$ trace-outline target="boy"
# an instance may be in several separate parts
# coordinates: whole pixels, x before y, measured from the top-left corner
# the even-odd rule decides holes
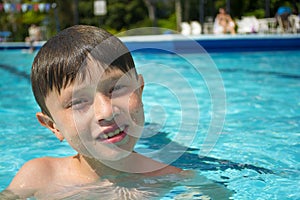
[[[98,181],[104,176],[132,173],[148,176],[157,176],[182,172],[181,169],[163,164],[141,155],[133,151],[134,146],[141,134],[144,122],[144,114],[142,102],[142,93],[144,84],[142,75],[137,75],[132,57],[127,48],[117,38],[101,29],[89,26],[77,25],[64,30],[47,42],[39,51],[33,62],[31,76],[32,87],[35,98],[41,109],[36,115],[39,122],[53,132],[60,141],[65,139],[79,154],[64,158],[40,158],[29,161],[22,167],[6,190],[15,194],[22,198],[33,196],[44,197],[60,190],[65,186],[77,186]]]

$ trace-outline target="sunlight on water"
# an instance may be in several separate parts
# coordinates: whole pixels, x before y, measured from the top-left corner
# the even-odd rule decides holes
[[[173,90],[153,84],[146,85],[143,98],[146,118],[146,125],[143,136],[136,147],[136,151],[152,156],[150,152],[162,150],[167,144],[172,144],[169,150],[174,154],[180,155],[172,164],[178,167],[196,172],[193,177],[175,176],[170,176],[155,178],[142,178],[137,176],[123,177],[116,177],[117,182],[109,183],[104,179],[94,184],[74,187],[64,187],[61,192],[53,191],[53,195],[61,195],[66,199],[95,199],[99,196],[104,199],[211,199],[290,199],[300,199],[299,187],[300,177],[300,100],[300,72],[299,63],[300,51],[288,51],[286,52],[266,52],[211,54],[221,74],[224,83],[226,94],[226,118],[222,132],[218,137],[217,143],[207,157],[199,158],[198,154],[205,140],[211,117],[211,99],[203,78],[194,75],[194,71],[183,61],[174,55],[154,54],[134,54],[134,58],[138,66],[152,63],[152,67],[145,74],[145,80],[164,79],[172,84]],[[71,155],[75,153],[65,142],[60,143],[53,134],[39,125],[35,118],[35,112],[39,111],[32,95],[29,79],[29,73],[33,55],[23,54],[16,50],[0,52],[0,70],[1,74],[0,87],[0,147],[2,155],[0,165],[0,190],[5,189],[16,173],[25,162],[31,159],[44,156],[50,156],[59,157]],[[157,67],[162,63],[172,67],[190,81],[198,106],[189,102],[191,93],[179,84],[175,84],[177,80]],[[182,107],[187,111],[185,126],[180,127]],[[199,108],[199,122],[195,124],[195,111]],[[200,55],[189,54],[189,59],[198,60]],[[159,160],[165,160],[158,155],[154,156]],[[173,91],[180,92],[179,96]]]
[[[53,190],[50,197],[42,194],[37,194],[36,198],[29,198],[32,199],[39,199],[43,200],[50,199],[78,200],[85,199],[90,199],[131,200],[150,199],[148,200],[160,199],[167,200],[171,199],[186,200],[195,199],[204,200],[217,199],[221,200],[229,199],[233,193],[223,186],[223,185],[215,183],[202,176],[198,175],[198,172],[194,171],[195,172],[190,171],[189,173],[177,175],[167,175],[169,176],[150,178],[152,177],[142,177],[133,175],[127,176],[122,175],[122,177],[114,177],[115,183],[110,182],[105,179],[92,184],[73,186],[67,187],[69,186],[60,187],[62,186],[56,186],[57,191]],[[11,194],[7,194],[8,197]]]

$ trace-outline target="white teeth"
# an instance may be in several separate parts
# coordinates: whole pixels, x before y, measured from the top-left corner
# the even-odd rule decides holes
[[[124,127],[120,128],[115,130],[115,131],[104,134],[101,134],[99,137],[99,139],[103,139],[101,140],[107,139],[116,135],[117,135],[124,130]]]
[[[107,139],[108,137],[108,135],[104,134],[100,136],[104,139]]]
[[[120,133],[120,129],[118,129],[114,131],[114,135],[116,135]]]

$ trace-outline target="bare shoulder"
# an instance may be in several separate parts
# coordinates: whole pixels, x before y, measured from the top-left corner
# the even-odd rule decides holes
[[[176,174],[182,172],[182,169],[178,168],[174,166],[165,164],[143,156],[141,155],[140,154],[141,158],[139,163],[141,164],[145,164],[146,165],[142,167],[145,169],[147,169],[147,173],[144,173],[145,175],[150,176],[161,176],[169,174]],[[150,168],[148,169],[146,168]],[[154,170],[151,170],[152,169]]]
[[[20,196],[21,197],[25,197],[32,196],[34,193],[43,188],[50,182],[53,176],[53,173],[55,173],[55,163],[57,162],[57,158],[52,158],[47,157],[43,158],[39,158],[31,160],[24,164],[14,178],[10,184],[7,189],[8,190]]]
[[[170,174],[177,174],[183,171],[182,170],[182,169],[176,167],[171,165],[167,165],[165,166],[159,170],[153,172],[154,174],[152,175],[156,176],[160,176]]]

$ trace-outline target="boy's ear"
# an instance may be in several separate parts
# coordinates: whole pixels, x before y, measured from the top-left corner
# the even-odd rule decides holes
[[[142,94],[144,87],[144,80],[142,75],[140,73],[138,76],[138,81],[140,88],[140,93]]]
[[[41,112],[37,112],[39,113],[36,113],[36,116],[40,124],[45,127],[52,131],[59,140],[61,141],[65,138],[64,137],[61,132],[60,134],[60,132],[58,128],[57,130],[56,125],[54,121],[47,115]]]

